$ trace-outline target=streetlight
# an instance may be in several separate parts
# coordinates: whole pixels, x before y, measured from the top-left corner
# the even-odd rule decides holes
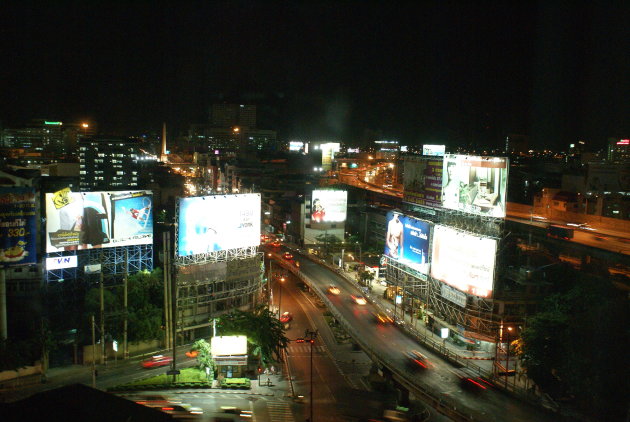
[[[313,345],[318,335],[318,330],[313,331],[306,328],[305,332],[304,339],[310,343],[310,415],[309,422],[313,422]]]
[[[84,133],[84,137],[88,136],[87,135],[86,133],[88,128],[89,128],[89,124],[84,122],[84,123],[81,124],[82,129],[83,127]]]
[[[285,280],[285,277],[281,277],[279,281],[280,281],[279,286],[279,293],[278,318],[280,318],[281,312],[281,307],[282,289],[282,284]]]
[[[505,387],[507,388],[508,381],[508,377],[510,373],[509,368],[510,343],[510,335],[513,329],[514,328],[510,326],[508,327],[507,328],[507,336],[506,357],[505,378]]]

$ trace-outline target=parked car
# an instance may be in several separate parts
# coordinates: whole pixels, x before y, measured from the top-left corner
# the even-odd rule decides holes
[[[172,361],[172,356],[156,355],[148,359],[146,359],[141,362],[141,366],[145,368],[152,368],[170,365]]]

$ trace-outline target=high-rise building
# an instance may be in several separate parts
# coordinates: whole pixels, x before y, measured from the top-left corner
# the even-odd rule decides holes
[[[247,128],[256,128],[256,105],[230,104],[213,104],[211,112],[210,120],[213,127],[221,127],[226,128],[236,126]]]
[[[621,162],[630,160],[630,139],[624,139],[610,138],[608,141],[608,152],[607,157],[609,161],[621,161]]]
[[[156,161],[158,157],[147,155],[141,150],[139,141],[125,138],[107,137],[80,138],[79,145],[80,177],[80,189],[84,191],[129,189],[138,187],[142,164],[147,161]]]

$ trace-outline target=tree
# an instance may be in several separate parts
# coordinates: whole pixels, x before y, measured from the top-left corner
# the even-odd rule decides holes
[[[192,345],[191,350],[197,351],[198,353],[196,358],[199,366],[199,370],[205,371],[207,367],[210,370],[207,372],[213,375],[215,370],[215,362],[212,357],[210,344],[204,339],[199,339]]]
[[[364,270],[363,270],[357,273],[357,279],[359,283],[368,286],[372,279],[373,279],[373,275],[370,271]]]
[[[261,364],[267,366],[273,363],[278,363],[281,359],[281,350],[287,346],[288,342],[283,325],[269,309],[264,305],[259,305],[257,308],[249,312],[237,310],[223,316],[219,320],[218,328],[223,335],[245,335],[252,348],[252,354],[258,357]]]
[[[630,376],[626,360],[627,350],[630,345],[628,330],[629,317],[627,299],[621,291],[615,289],[609,279],[573,271],[564,274],[558,284],[568,287],[548,297],[540,312],[527,320],[527,325],[522,334],[522,342],[517,350],[529,376],[536,382],[539,387],[556,398],[574,398],[576,406],[588,413],[597,414],[599,418],[606,414],[608,421],[624,415]]]

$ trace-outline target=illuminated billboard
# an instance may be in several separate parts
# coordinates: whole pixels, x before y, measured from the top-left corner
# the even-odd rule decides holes
[[[347,200],[347,191],[333,190],[314,190],[312,194],[311,219],[311,223],[334,222],[343,222],[346,220]]]
[[[423,155],[432,156],[444,156],[445,154],[445,145],[432,145],[427,144],[423,145]]]
[[[442,207],[480,215],[498,217],[505,217],[506,192],[508,171],[508,159],[503,157],[485,157],[458,155],[445,155],[443,163]]]
[[[261,194],[238,194],[234,195],[222,195],[179,198],[178,233],[178,256],[188,256],[231,249],[250,247],[260,245]]]
[[[403,215],[399,213],[391,211],[387,215],[387,228],[384,254],[424,274],[428,274],[429,264],[429,246],[430,224],[412,217]]]
[[[497,241],[494,239],[476,236],[455,230],[446,226],[436,225],[433,229],[433,237],[431,271],[431,276],[461,291],[480,297],[488,298],[492,296]]]
[[[436,157],[432,158],[424,157],[405,157],[404,163],[403,190],[403,201],[435,208],[441,207],[442,175],[443,162],[442,157]]]
[[[36,248],[35,199],[35,192],[33,188],[15,187],[9,188],[0,188],[0,266],[11,266],[37,263]]]
[[[78,259],[76,255],[69,255],[71,256],[53,257],[46,258],[46,270],[50,271],[51,270],[61,269],[68,268],[76,268],[78,264]]]
[[[46,252],[51,253],[67,250],[86,249],[148,244],[153,244],[153,200],[151,191],[72,192],[68,187],[54,193],[46,193],[45,198],[46,220]]]

